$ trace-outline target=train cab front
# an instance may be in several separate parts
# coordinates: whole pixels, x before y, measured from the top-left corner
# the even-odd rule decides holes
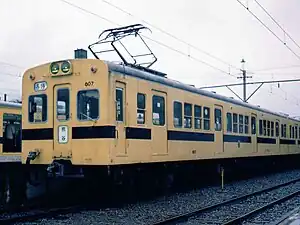
[[[107,70],[101,61],[95,62],[95,60],[67,60],[42,65],[28,70],[23,77],[23,130],[22,134],[23,146],[22,162],[27,164],[34,165],[42,165],[46,167],[48,172],[58,174],[63,176],[67,173],[74,174],[80,174],[81,169],[75,165],[83,165],[82,158],[86,149],[78,140],[87,134],[80,127],[90,127],[95,126],[99,117],[99,100],[100,96],[98,88],[95,88],[96,80],[101,75],[96,72]]]

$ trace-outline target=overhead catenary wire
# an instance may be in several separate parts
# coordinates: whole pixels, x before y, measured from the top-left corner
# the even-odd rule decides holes
[[[9,66],[21,69],[25,69],[23,68],[25,67],[21,66],[14,64],[3,61],[0,61],[0,64]]]
[[[177,49],[163,43],[156,40],[143,35],[142,35],[143,37],[148,39],[156,43],[157,44],[162,46],[168,49],[178,53],[194,60],[195,61],[205,65],[220,72],[230,76],[234,77],[236,77],[229,72],[225,72],[227,71],[218,68],[204,61],[192,56],[185,53]],[[122,26],[121,25],[98,14],[84,8],[68,1],[64,0],[58,0],[80,10],[88,14],[95,16],[100,19],[115,25],[120,26]]]
[[[274,31],[273,31],[260,19],[246,6],[239,0],[236,1],[241,5],[255,18],[271,33],[283,44],[284,44],[285,47],[290,51],[300,60],[300,56],[287,45],[285,41],[281,39],[278,35],[276,35]]]
[[[291,65],[289,66],[273,67],[259,69],[253,70],[253,69],[250,71],[259,72],[263,71],[278,70],[285,69],[296,68],[300,68],[300,65]]]
[[[284,33],[284,34],[288,36],[293,43],[300,49],[300,45],[289,35],[291,34],[288,34],[286,30],[279,24],[269,12],[256,0],[254,0],[259,6],[272,20]]]
[[[120,11],[132,17],[137,18],[143,22],[144,23],[167,35],[180,42],[188,46],[189,47],[194,49],[216,60],[224,64],[228,65],[228,66],[237,70],[240,70],[240,68],[239,68],[212,54],[208,52],[203,50],[196,46],[180,38],[169,32],[168,32],[154,24],[147,21],[141,18],[139,18],[128,11],[123,9],[112,3],[106,0],[100,0],[103,2]]]

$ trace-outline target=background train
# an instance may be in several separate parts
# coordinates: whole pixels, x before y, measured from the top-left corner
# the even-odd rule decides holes
[[[20,189],[24,183],[24,176],[22,168],[21,157],[21,125],[22,121],[21,110],[21,104],[4,101],[0,101],[0,206],[5,204],[9,202],[13,202],[20,198],[20,193],[18,189]]]

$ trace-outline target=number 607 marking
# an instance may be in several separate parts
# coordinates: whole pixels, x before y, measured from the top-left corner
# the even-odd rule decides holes
[[[89,81],[85,82],[85,87],[89,87],[94,85],[94,81]]]

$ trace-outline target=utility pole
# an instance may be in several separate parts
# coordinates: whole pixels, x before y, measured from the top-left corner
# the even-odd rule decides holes
[[[246,73],[247,75],[245,68],[245,60],[243,59],[241,60],[242,66],[242,70],[241,68],[242,73],[242,77],[239,77],[237,78],[240,79],[242,78],[243,80],[243,101],[246,102],[247,102],[247,96],[246,87],[247,83],[246,85],[247,81],[246,83],[247,78],[252,78],[252,76],[247,76]]]

